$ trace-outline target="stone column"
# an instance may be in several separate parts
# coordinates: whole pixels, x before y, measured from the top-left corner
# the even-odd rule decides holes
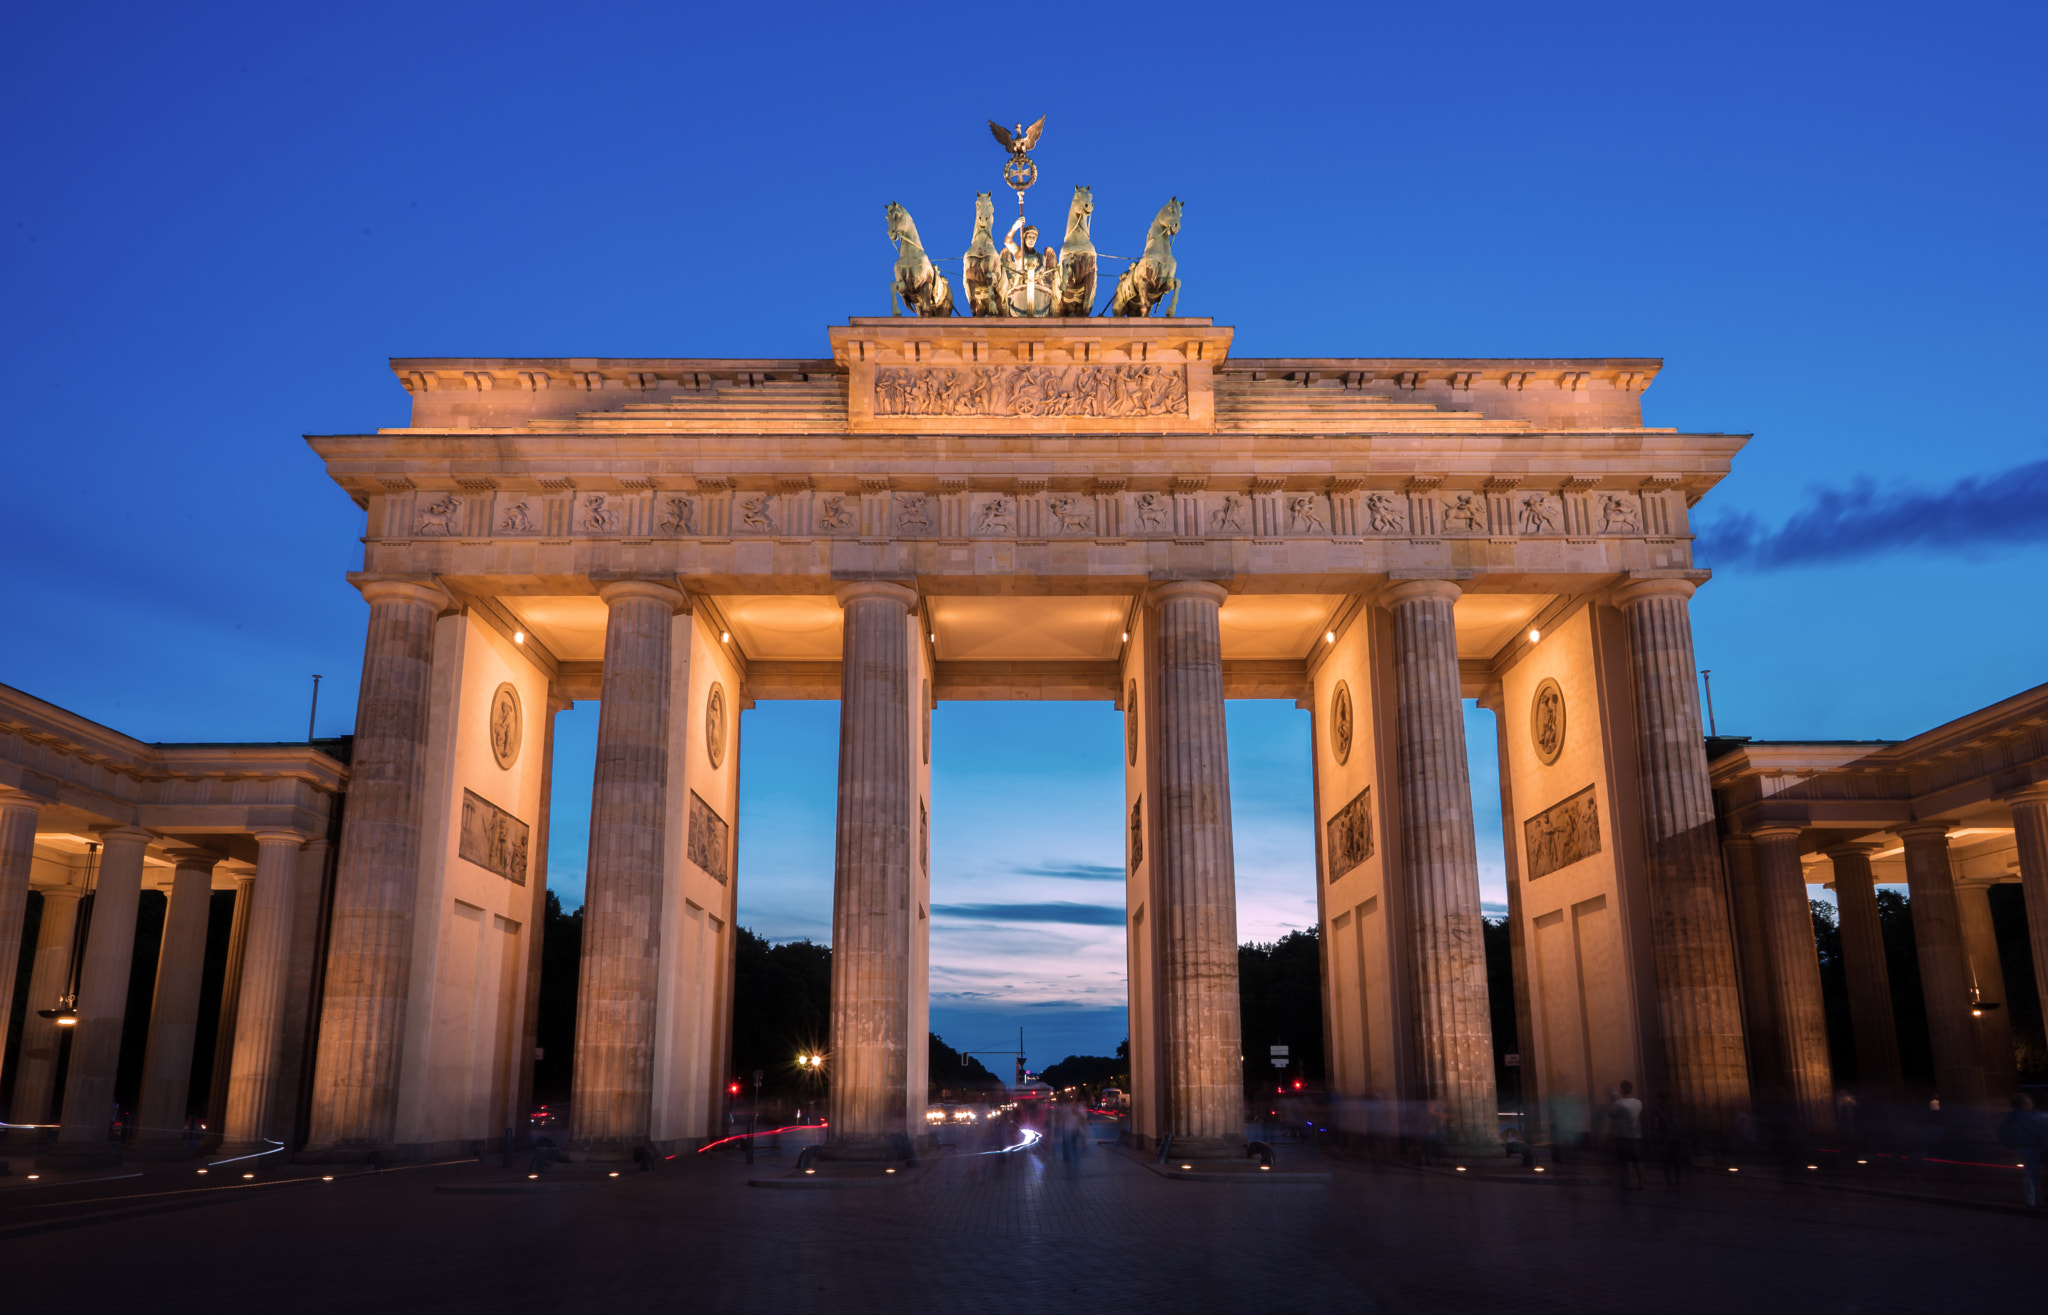
[[[38,941],[26,1004],[11,1118],[16,1123],[35,1124],[49,1122],[60,1043],[65,1030],[38,1015],[37,1010],[52,1008],[70,988],[77,919],[84,890],[79,887],[44,888]]]
[[[2034,974],[2044,1020],[2048,1018],[2048,783],[2033,785],[2008,797],[2014,823]]]
[[[1936,1089],[1945,1109],[1963,1109],[1984,1104],[1986,1089],[1982,1057],[1970,1008],[1969,973],[1948,854],[1947,823],[1914,823],[1894,829],[1903,841],[1911,912],[1935,1071]]]
[[[302,832],[281,829],[256,832],[258,862],[247,923],[224,1132],[224,1150],[247,1153],[269,1145],[275,1093],[284,1085],[279,1068],[287,1009],[286,990],[290,978],[298,852],[307,838]]]
[[[433,584],[371,579],[360,584],[370,612],[344,826],[336,881],[317,1055],[309,1152],[355,1154],[390,1145],[395,1133],[397,1090],[419,869],[425,766],[432,684],[434,622],[451,600]]]
[[[54,1169],[96,1167],[118,1162],[118,1154],[110,1138],[116,1069],[124,1020],[145,850],[153,836],[142,828],[118,827],[101,833],[103,848],[81,973],[77,1011],[65,1088],[58,1142],[54,1150],[38,1157],[38,1164]]]
[[[137,1116],[137,1152],[148,1158],[177,1158],[192,1153],[183,1137],[189,1104],[193,1046],[197,1026],[213,870],[220,856],[196,848],[172,850],[175,865],[163,932]]]
[[[1754,830],[1764,950],[1769,958],[1783,1076],[1782,1107],[1786,1139],[1803,1147],[1834,1132],[1833,1087],[1819,962],[1799,850],[1800,826],[1766,826]]]
[[[1954,884],[1967,969],[1974,992],[1972,1003],[1996,1004],[1998,1008],[1985,1008],[1973,1019],[1984,1064],[1986,1098],[1995,1106],[2004,1104],[2017,1089],[2017,1064],[2012,1045],[2009,1005],[1988,894],[1993,880],[1956,878]]]
[[[206,1110],[210,1144],[217,1147],[224,1132],[234,1054],[234,1040],[241,995],[241,983],[254,881],[253,874],[245,870],[238,870],[232,874],[235,881],[228,949],[214,1041],[213,1065]]]
[[[647,581],[616,581],[599,588],[608,609],[591,814],[571,1110],[573,1147],[601,1158],[622,1158],[650,1137],[667,793],[672,618],[685,602],[676,589]]]
[[[1776,991],[1771,972],[1772,959],[1764,929],[1758,847],[1751,836],[1731,834],[1725,838],[1723,852],[1725,877],[1729,893],[1730,918],[1740,989],[1746,1053],[1751,1084],[1756,1091],[1772,1091],[1784,1086],[1782,1067],[1783,1051],[1778,1032]]]
[[[1244,1143],[1243,1067],[1235,915],[1234,858],[1219,613],[1228,591],[1211,581],[1179,581],[1155,587],[1151,596],[1158,621],[1158,859],[1154,890],[1161,922],[1163,1047],[1167,1125],[1176,1155],[1241,1155]]]
[[[4,1057],[13,1005],[16,974],[25,919],[35,832],[42,802],[35,798],[12,791],[0,794],[0,1059]],[[48,1005],[32,1006],[26,1013],[32,1018],[34,1010]]]
[[[1657,1001],[1668,1084],[1701,1133],[1725,1136],[1748,1107],[1750,1094],[1737,977],[1699,709],[1688,605],[1695,586],[1681,579],[1649,579],[1625,585],[1614,595],[1628,622],[1637,751],[1638,784],[1644,822],[1644,863],[1649,893]]]
[[[314,836],[298,851],[293,911],[293,936],[285,999],[284,1034],[277,1068],[279,1085],[272,1098],[271,1115],[276,1134],[288,1142],[300,1135],[311,1021],[331,845],[324,836]]]
[[[1480,915],[1476,850],[1453,607],[1462,590],[1453,582],[1422,580],[1395,584],[1382,597],[1392,614],[1396,697],[1398,797],[1402,825],[1400,863],[1418,1057],[1419,1099],[1441,1102],[1451,1121],[1451,1145],[1462,1153],[1499,1153],[1487,975]]]
[[[864,1155],[884,1151],[892,1137],[910,1131],[906,1097],[911,956],[909,895],[916,856],[910,616],[917,594],[903,585],[874,581],[843,585],[836,594],[843,611],[842,689],[835,864],[830,1055],[832,1144],[843,1154]]]
[[[1845,974],[1857,1060],[1858,1080],[1867,1092],[1893,1101],[1902,1094],[1901,1068],[1885,952],[1869,856],[1878,847],[1865,844],[1844,844],[1825,851],[1833,864]]]

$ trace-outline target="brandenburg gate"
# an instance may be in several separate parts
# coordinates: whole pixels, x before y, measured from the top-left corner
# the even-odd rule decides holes
[[[1499,1151],[1463,697],[1497,713],[1524,1071],[1548,1101],[1595,1103],[1621,1077],[1669,1094],[1703,1130],[1728,1126],[1749,1103],[1741,1008],[1696,692],[1687,602],[1698,585],[1687,512],[1728,470],[1742,437],[1645,427],[1639,403],[1661,363],[1647,359],[1243,359],[1209,318],[1151,318],[1137,290],[1129,317],[927,316],[851,319],[819,359],[431,359],[392,363],[413,401],[409,427],[308,440],[368,517],[360,588],[371,608],[357,734],[335,882],[308,1156],[426,1153],[521,1127],[548,827],[551,719],[574,700],[600,701],[572,1107],[572,1147],[595,1158],[700,1142],[719,1123],[732,981],[741,713],[763,698],[841,700],[833,918],[832,1131],[841,1154],[866,1155],[924,1124],[932,706],[943,699],[1112,699],[1125,717],[1124,819],[1134,1137],[1190,1154],[1242,1154],[1244,1129],[1225,699],[1282,697],[1310,710],[1330,1086],[1342,1094],[1439,1105],[1458,1149]]]

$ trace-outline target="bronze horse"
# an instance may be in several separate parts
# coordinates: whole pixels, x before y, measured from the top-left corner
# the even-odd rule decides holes
[[[1182,203],[1175,197],[1163,206],[1150,227],[1143,255],[1120,277],[1106,313],[1113,316],[1144,317],[1151,315],[1157,304],[1171,295],[1168,311],[1169,318],[1175,314],[1180,283],[1172,250],[1172,240],[1181,228]]]
[[[1097,254],[1090,235],[1090,222],[1093,208],[1091,190],[1085,186],[1076,186],[1070,209],[1065,236],[1060,252],[1057,288],[1051,314],[1060,317],[1089,317],[1093,312],[1097,281]]]
[[[898,301],[919,316],[929,317],[954,315],[952,293],[949,283],[929,258],[922,246],[912,218],[902,206],[892,200],[885,209],[889,239],[897,244],[898,254],[892,286],[892,315],[901,316]]]
[[[963,256],[963,281],[969,313],[977,317],[1005,316],[1009,312],[998,290],[998,256],[993,234],[994,210],[991,192],[977,193],[975,226],[969,248]]]

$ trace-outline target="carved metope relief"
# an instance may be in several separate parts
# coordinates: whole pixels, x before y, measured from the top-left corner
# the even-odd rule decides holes
[[[1142,795],[1134,801],[1130,815],[1129,830],[1130,867],[1133,872],[1142,864],[1144,857]]]
[[[1529,819],[1524,824],[1525,852],[1531,880],[1540,878],[1600,852],[1602,847],[1594,787],[1589,785],[1572,796]]]
[[[726,750],[728,719],[725,693],[720,682],[713,681],[707,697],[705,715],[705,736],[707,752],[711,766],[715,770],[721,767]]]
[[[929,877],[929,832],[928,809],[925,801],[920,797],[919,802],[919,854],[920,872]]]
[[[729,826],[696,792],[691,791],[687,851],[689,860],[717,881],[724,883],[728,880]]]
[[[491,701],[488,727],[493,753],[500,768],[509,770],[516,763],[521,745],[523,725],[522,710],[516,689],[508,682],[498,686]]]
[[[1138,691],[1134,680],[1130,682],[1126,700],[1126,720],[1127,764],[1134,767],[1138,756],[1139,726]]]
[[[1185,369],[1176,366],[1106,365],[1102,366],[996,366],[973,368],[883,368],[876,373],[874,410],[877,416],[1072,416],[1106,418],[1188,414],[1189,396]]]
[[[1345,765],[1351,749],[1354,731],[1354,714],[1351,694],[1345,681],[1339,680],[1332,695],[1330,723],[1330,744],[1332,755],[1338,765]]]
[[[921,723],[922,760],[927,766],[930,762],[931,738],[931,711],[932,701],[930,679],[922,680],[920,705]]]
[[[1374,851],[1371,811],[1371,787],[1367,786],[1331,818],[1327,825],[1327,851],[1331,882],[1335,882],[1371,857]]]
[[[1538,686],[1532,700],[1530,719],[1530,733],[1532,745],[1544,766],[1554,764],[1560,756],[1564,744],[1566,725],[1566,705],[1558,682],[1553,678],[1545,678]]]
[[[458,851],[460,857],[519,885],[525,886],[528,856],[529,830],[528,824],[465,788]]]

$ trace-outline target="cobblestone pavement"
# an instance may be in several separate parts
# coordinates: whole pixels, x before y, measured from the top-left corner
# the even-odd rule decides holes
[[[1528,1311],[1931,1311],[1962,1299],[1992,1309],[2037,1309],[2048,1250],[2048,1221],[1702,1175],[1680,1193],[1478,1181],[1399,1168],[1336,1164],[1329,1182],[1172,1182],[1099,1148],[1069,1166],[1052,1154],[946,1158],[915,1182],[865,1189],[768,1191],[744,1185],[789,1156],[764,1155],[752,1171],[723,1153],[568,1191],[449,1195],[435,1186],[517,1185],[523,1176],[472,1163],[285,1186],[206,1208],[78,1227],[0,1241],[0,1309],[11,1315],[141,1309],[151,1312],[578,1312],[582,1311],[953,1312],[991,1307],[1088,1311]],[[35,1198],[8,1191],[8,1216],[32,1217]]]

